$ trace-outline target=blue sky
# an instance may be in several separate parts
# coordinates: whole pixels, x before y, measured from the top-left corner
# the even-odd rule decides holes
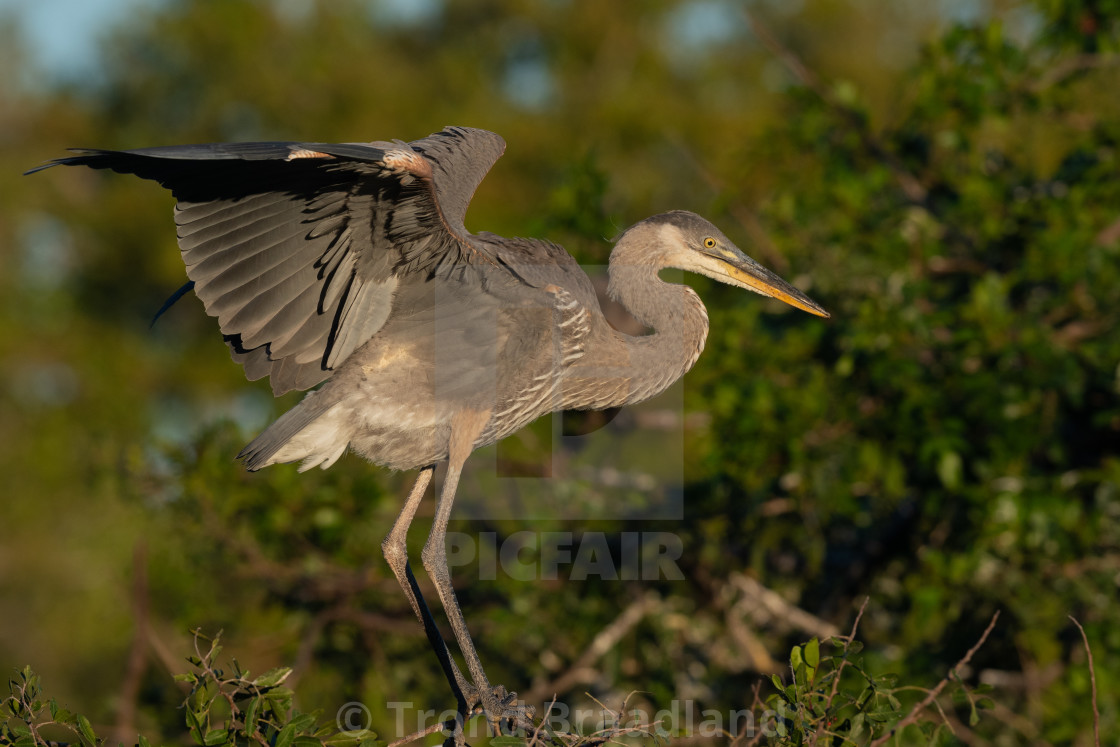
[[[96,59],[97,41],[115,25],[127,19],[135,9],[156,4],[163,0],[0,0],[0,19],[15,19],[23,34],[38,70],[52,77],[72,78],[82,76]],[[741,30],[742,21],[725,0],[698,0],[675,13],[675,31],[693,42],[724,41],[723,36]],[[380,21],[405,25],[421,22],[438,10],[442,0],[371,0],[371,10]],[[973,20],[985,14],[989,0],[935,0],[936,15],[946,19]],[[779,10],[787,12],[801,6],[801,0],[769,0],[763,3],[772,12]],[[280,9],[297,14],[306,7],[308,0],[275,0]],[[919,5],[929,0],[904,0]]]
[[[53,77],[71,78],[82,75],[96,59],[98,40],[113,27],[125,20],[138,8],[158,4],[162,0],[0,0],[0,20],[14,19],[23,34],[28,48],[38,69]],[[422,22],[438,11],[441,0],[372,0],[371,11],[381,22],[407,25]],[[309,0],[274,0],[279,9],[297,15],[307,7]]]
[[[109,29],[126,18],[133,9],[159,0],[0,0],[0,18],[14,18],[22,31],[29,51],[38,67],[49,75],[67,77],[81,74],[96,58],[97,40]]]

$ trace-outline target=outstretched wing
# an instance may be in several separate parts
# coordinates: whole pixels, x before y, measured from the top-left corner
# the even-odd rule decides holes
[[[133,174],[159,182],[175,194],[179,243],[190,280],[209,314],[216,317],[235,360],[243,364],[250,380],[268,376],[275,394],[311,387],[329,377],[334,369],[381,328],[392,313],[395,289],[411,272],[430,277],[476,261],[492,261],[483,243],[474,241],[462,223],[472,192],[504,150],[504,141],[494,133],[464,128],[450,128],[413,143],[334,144],[283,142],[177,146],[124,151],[85,150],[48,164],[83,165]]]

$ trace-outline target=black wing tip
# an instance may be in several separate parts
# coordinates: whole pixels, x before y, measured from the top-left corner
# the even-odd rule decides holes
[[[92,156],[96,156],[105,153],[105,151],[94,150],[90,149],[70,148],[68,151],[77,155],[53,159],[27,170],[23,172],[24,177],[59,165],[80,165],[84,163]]]
[[[261,436],[259,436],[240,450],[236,457],[236,460],[243,462],[245,469],[250,472],[256,472],[266,466],[265,462],[271,454],[266,453],[259,442]]]
[[[23,172],[23,176],[29,175],[57,166],[70,166],[85,165],[97,168],[105,168],[110,166],[108,161],[115,156],[121,155],[126,152],[103,149],[80,148],[68,148],[67,151],[75,155],[53,159]],[[101,165],[99,161],[107,162]]]
[[[245,469],[249,472],[257,472],[266,465],[261,464],[261,460],[259,454],[243,450],[237,455],[236,459],[242,462]]]

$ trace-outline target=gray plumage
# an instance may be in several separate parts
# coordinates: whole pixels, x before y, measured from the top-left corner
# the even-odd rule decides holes
[[[277,462],[302,461],[301,469],[331,465],[348,449],[389,468],[423,470],[382,549],[438,655],[464,715],[480,701],[491,723],[522,721],[527,714],[504,689],[489,686],[452,593],[443,546],[446,523],[462,464],[473,449],[495,442],[551,410],[619,407],[659,394],[693,365],[703,349],[709,323],[703,304],[691,287],[662,281],[656,273],[667,266],[688,270],[773,297],[823,317],[824,309],[743,254],[712,224],[691,212],[675,211],[648,218],[622,233],[611,256],[609,293],[654,332],[633,338],[607,324],[588,278],[563,248],[546,241],[468,233],[463,222],[470,197],[506,146],[499,135],[456,126],[414,142],[213,144],[120,151],[84,150],[49,164],[86,165],[155,179],[176,196],[175,222],[187,276],[250,380],[268,376],[275,394],[322,384],[251,442],[240,455],[252,471]],[[436,463],[450,462],[424,557],[467,663],[471,680],[464,678],[450,657],[408,567],[404,537]]]

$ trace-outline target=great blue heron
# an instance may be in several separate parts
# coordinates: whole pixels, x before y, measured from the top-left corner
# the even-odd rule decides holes
[[[708,221],[690,212],[670,211],[634,224],[619,237],[610,258],[609,294],[654,333],[633,338],[608,325],[587,275],[560,246],[544,241],[468,233],[462,222],[473,191],[506,147],[499,135],[455,126],[418,141],[333,144],[281,142],[160,147],[126,151],[82,150],[34,170],[60,164],[105,168],[154,180],[173,191],[179,243],[190,282],[250,380],[267,376],[276,395],[325,382],[253,440],[239,455],[250,470],[281,462],[303,461],[300,469],[331,466],[347,449],[392,469],[421,469],[418,478],[381,549],[428,636],[465,718],[480,704],[491,726],[525,722],[533,713],[503,688],[490,686],[453,593],[445,549],[445,535],[461,469],[472,450],[494,443],[546,413],[563,409],[603,409],[639,402],[662,392],[696,363],[709,329],[705,308],[692,288],[659,279],[660,269],[679,268],[773,297],[821,317],[829,315],[807,296],[749,258]],[[464,678],[448,651],[409,567],[405,536],[438,462],[449,462],[422,561],[439,595],[470,675]]]

